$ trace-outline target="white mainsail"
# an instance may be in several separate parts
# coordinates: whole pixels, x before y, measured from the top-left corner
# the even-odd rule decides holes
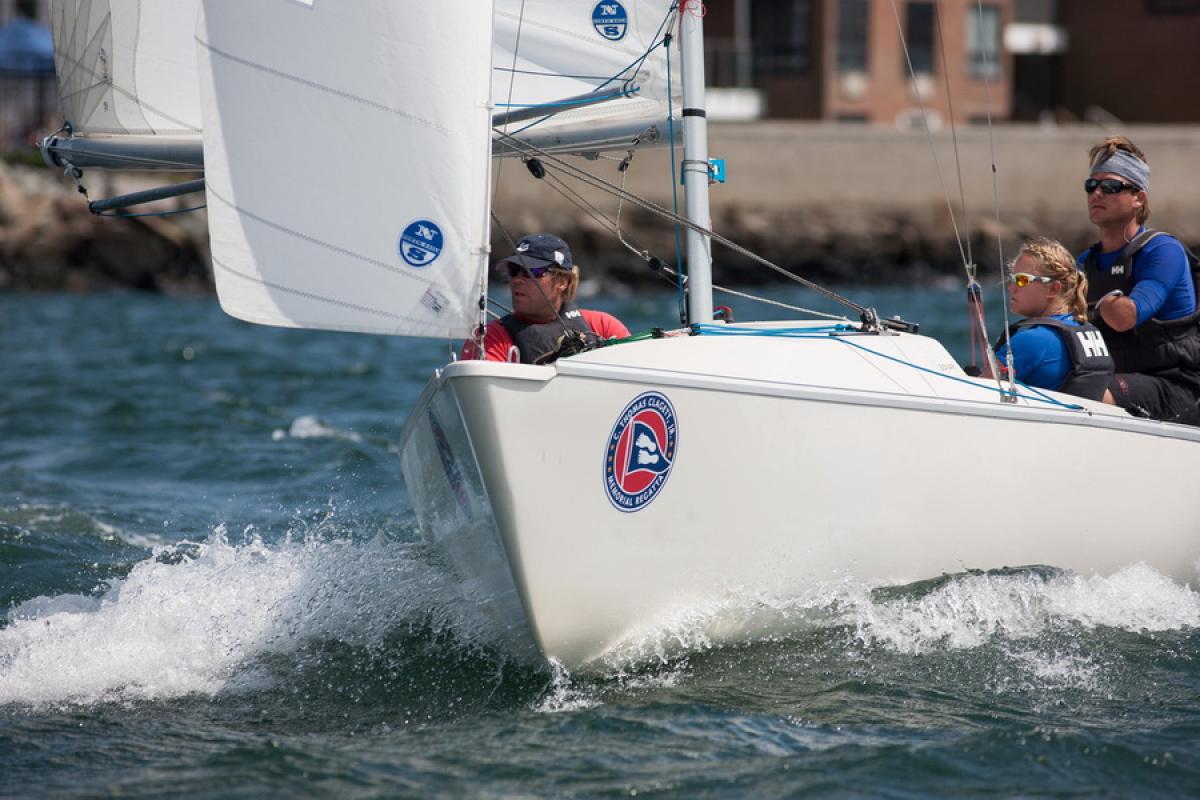
[[[543,106],[548,117],[501,126],[501,130],[533,144],[559,149],[587,150],[610,139],[620,139],[620,146],[626,146],[639,134],[658,123],[663,130],[656,137],[664,142],[670,101],[678,114],[680,96],[678,44],[671,45],[670,67],[677,72],[673,81],[668,81],[668,53],[662,38],[671,32],[673,0],[625,0],[621,2],[580,3],[557,0],[495,0],[495,47],[492,95],[498,116],[509,110]],[[562,100],[594,94],[618,96],[610,102],[574,107]],[[496,151],[504,152],[503,141]]]
[[[51,17],[57,75],[65,120],[77,134],[199,136],[201,121],[194,51],[194,28],[199,0],[155,0],[151,2],[131,2],[127,0],[51,0]]]
[[[220,303],[228,314],[260,324],[431,337],[466,337],[474,327],[487,255],[492,19],[470,0],[357,0],[353,3],[294,0],[204,0],[197,33],[212,262]]]

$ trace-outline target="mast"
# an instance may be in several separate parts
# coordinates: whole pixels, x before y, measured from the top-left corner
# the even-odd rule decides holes
[[[684,160],[682,166],[687,219],[706,230],[711,229],[709,202],[709,181],[710,175],[707,139],[702,9],[698,0],[680,0],[680,45],[682,72]],[[709,323],[713,317],[711,259],[711,238],[690,228],[686,235],[686,251],[688,278],[688,316],[691,323]]]

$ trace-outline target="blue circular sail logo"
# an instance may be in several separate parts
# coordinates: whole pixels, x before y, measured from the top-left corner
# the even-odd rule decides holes
[[[628,19],[627,13],[622,3],[614,1],[600,1],[595,7],[592,13],[592,23],[597,32],[606,39],[613,41],[618,41],[624,38],[627,29]]]
[[[444,241],[440,227],[432,221],[422,219],[412,223],[405,228],[400,238],[398,248],[401,256],[405,262],[414,267],[427,267],[438,258],[443,249]]]
[[[660,392],[647,392],[638,396],[622,410],[608,440],[604,466],[604,482],[607,495],[614,507],[623,512],[635,512],[645,507],[661,492],[668,478],[676,456],[678,437],[675,413],[670,401]]]

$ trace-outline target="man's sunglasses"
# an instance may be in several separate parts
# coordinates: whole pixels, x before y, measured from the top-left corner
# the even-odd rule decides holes
[[[1023,288],[1027,286],[1031,283],[1037,283],[1048,284],[1053,283],[1055,279],[1048,277],[1035,275],[1023,272],[1018,272],[1010,274],[1009,281],[1019,288]]]
[[[1136,191],[1141,190],[1138,186],[1115,179],[1111,178],[1101,179],[1090,178],[1085,180],[1084,186],[1086,194],[1091,195],[1098,187],[1105,194],[1117,194],[1125,190]]]
[[[533,267],[523,267],[510,261],[506,263],[507,270],[510,280],[524,274],[530,276],[535,279],[539,279],[549,272],[558,268],[553,266]]]

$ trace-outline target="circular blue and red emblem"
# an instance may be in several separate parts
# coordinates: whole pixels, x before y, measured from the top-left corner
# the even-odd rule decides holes
[[[614,507],[623,512],[635,512],[645,507],[660,493],[669,475],[677,452],[678,434],[675,413],[670,401],[662,394],[654,391],[641,394],[626,406],[619,416],[609,438],[604,467],[604,482],[607,495]]]

